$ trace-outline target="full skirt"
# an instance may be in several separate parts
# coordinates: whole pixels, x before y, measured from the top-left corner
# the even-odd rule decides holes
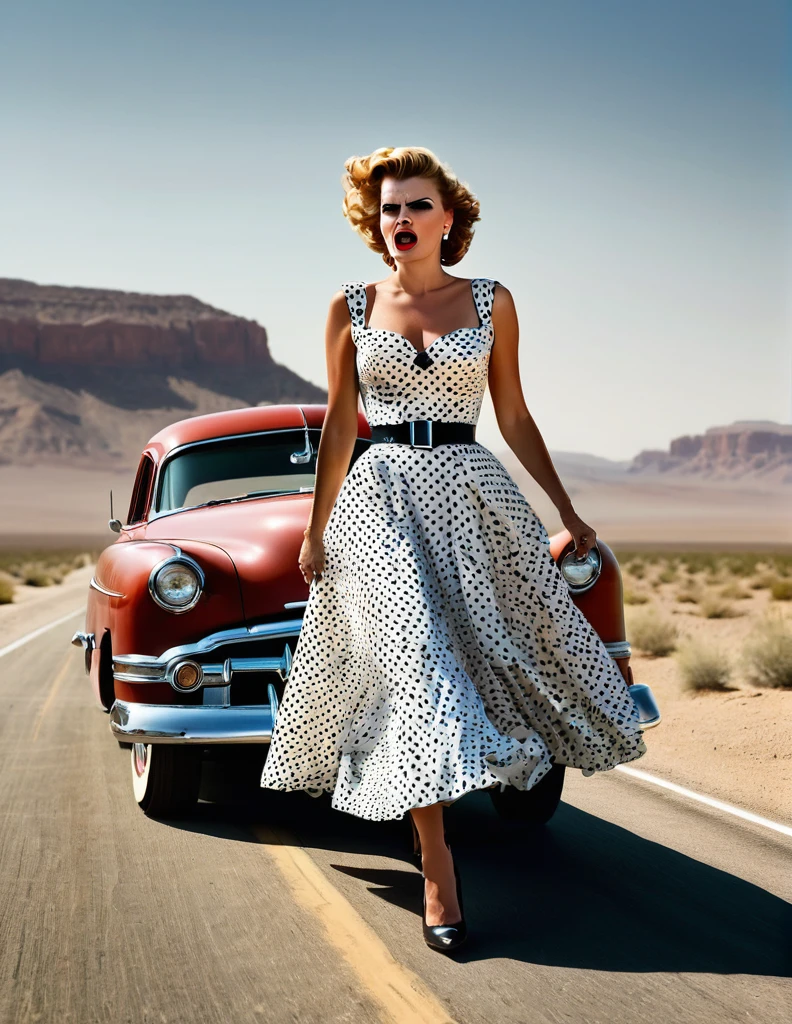
[[[371,820],[401,818],[410,808],[457,800],[466,793],[502,782],[525,791],[535,785],[555,763],[579,769],[588,776],[642,756],[646,751],[636,709],[623,676],[594,629],[572,601],[565,580],[550,553],[548,533],[499,458],[476,442],[422,450],[395,443],[371,445],[354,463],[341,488],[324,531],[325,571],[312,582],[301,631],[260,783],[276,790],[329,790],[334,808]]]

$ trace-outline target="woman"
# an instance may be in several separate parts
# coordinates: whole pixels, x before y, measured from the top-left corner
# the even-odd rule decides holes
[[[333,807],[372,820],[400,818],[409,810],[424,877],[423,937],[431,947],[448,953],[466,938],[459,879],[444,833],[443,808],[469,791],[504,783],[528,790],[558,762],[590,774],[642,756],[645,749],[636,709],[620,670],[575,603],[549,549],[548,533],[501,462],[473,438],[483,395],[489,383],[501,435],[553,501],[581,556],[595,544],[596,534],[573,510],[523,398],[518,365],[518,323],[511,292],[496,281],[450,276],[442,267],[458,264],[470,246],[480,204],[463,183],[426,148],[385,148],[346,161],[344,212],[353,227],[394,273],[374,284],[348,282],[332,297],[326,327],[328,402],[317,458],[315,496],[298,563],[310,588],[304,619],[260,784],[279,790],[331,791]],[[358,427],[358,389],[372,430],[372,443],[349,470]]]

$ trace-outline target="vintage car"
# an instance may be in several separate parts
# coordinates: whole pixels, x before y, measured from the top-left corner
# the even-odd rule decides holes
[[[109,525],[119,538],[101,552],[89,589],[85,629],[75,633],[71,642],[84,647],[85,667],[99,705],[109,714],[111,732],[120,745],[130,749],[134,798],[147,815],[166,818],[188,812],[201,792],[202,764],[244,752],[241,762],[257,787],[301,626],[309,588],[298,568],[298,555],[312,502],[316,457],[326,406],[289,404],[245,408],[183,419],[158,432],[143,449],[135,480],[126,525],[111,517]],[[575,558],[571,536],[565,530],[551,538],[551,551],[566,578],[572,597],[604,641],[629,683],[633,683],[624,626],[621,578],[616,558],[601,540],[583,561]],[[557,765],[529,792],[498,784],[489,791],[501,816],[530,822],[548,821],[560,802],[565,767]],[[361,412],[351,466],[370,443],[371,429]],[[645,727],[660,719],[650,700],[642,715]]]

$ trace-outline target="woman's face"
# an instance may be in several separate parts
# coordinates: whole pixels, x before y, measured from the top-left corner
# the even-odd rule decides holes
[[[382,178],[380,204],[380,229],[391,256],[399,262],[425,258],[440,248],[443,236],[451,226],[454,212],[444,210],[438,190],[432,178],[414,177],[398,180],[390,176]]]

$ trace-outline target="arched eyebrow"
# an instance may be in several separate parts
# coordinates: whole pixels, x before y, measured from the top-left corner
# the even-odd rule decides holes
[[[424,198],[414,200],[407,203],[406,206],[411,206],[419,202],[427,201],[434,202],[433,197],[422,197]],[[383,200],[382,205],[386,205],[393,200]]]

